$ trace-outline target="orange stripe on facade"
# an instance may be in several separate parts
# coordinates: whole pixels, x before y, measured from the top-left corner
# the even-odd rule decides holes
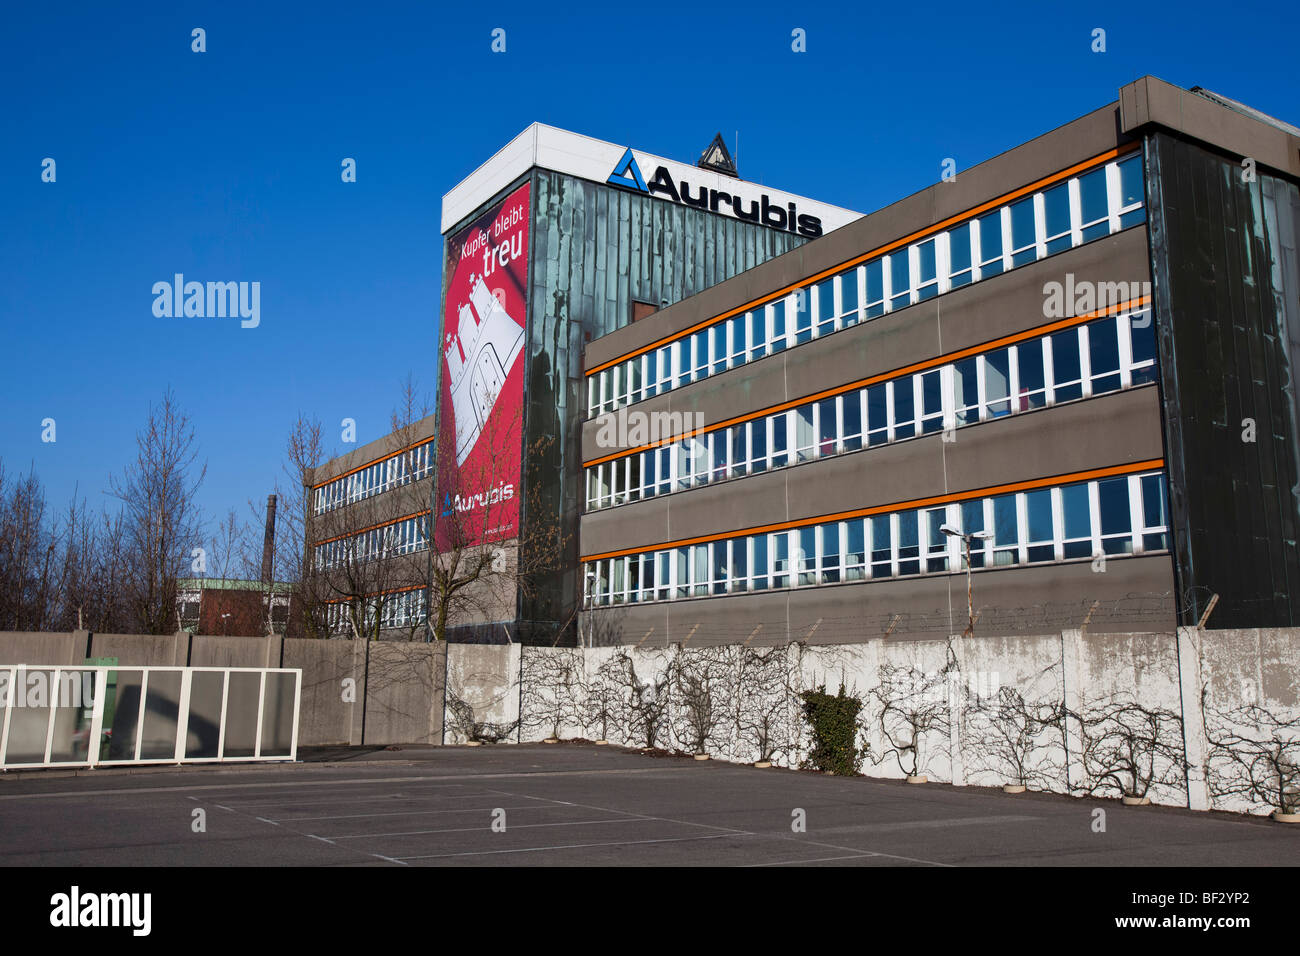
[[[368,526],[314,542],[314,546],[318,546],[342,539],[356,536],[376,529],[395,525],[414,517],[419,517],[430,514],[431,509],[424,510],[406,515],[396,519]]]
[[[368,593],[360,598],[361,600],[372,597],[393,594],[410,592],[416,590],[423,590],[427,585],[421,584],[398,588],[390,589],[381,591]],[[327,599],[324,603],[331,605],[351,603],[359,598],[355,597],[351,598]]]
[[[668,335],[647,345],[595,366],[584,374],[589,377],[618,364],[677,341],[734,316],[779,299],[801,288],[890,252],[896,249],[944,230],[951,226],[973,218],[993,208],[1001,206],[1095,166],[1100,165],[1140,148],[1140,142],[1112,149],[1013,191],[990,200],[892,242],[851,258],[756,299],[700,322],[682,331]]]
[[[434,436],[430,438],[416,442],[411,445],[369,461],[350,470],[310,486],[314,490],[361,471],[374,465],[405,454],[434,441]]]
[[[583,556],[580,560],[586,562],[649,552],[659,551],[756,534],[776,532],[831,522],[938,505],[1008,493],[1111,477],[1164,468],[1164,460],[1160,458],[1123,465],[1119,465],[1048,477],[1022,481],[963,492],[952,493],[813,517],[682,539],[653,545]]]
[[[1150,304],[1150,296],[1144,295],[1104,309],[1055,321],[1038,327],[998,338],[990,341],[868,377],[718,422],[698,432],[685,432],[654,442],[622,450],[584,462],[583,468],[593,467],[603,463],[674,443],[688,437],[705,434],[779,413],[812,402],[848,393],[881,382],[948,364],[971,356],[1055,333],[1096,319],[1141,309]],[[616,415],[617,411],[605,414]]]

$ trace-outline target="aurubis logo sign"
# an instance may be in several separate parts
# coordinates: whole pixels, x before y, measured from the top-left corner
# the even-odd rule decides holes
[[[784,205],[774,203],[768,194],[762,192],[758,199],[746,199],[742,195],[700,185],[696,189],[685,179],[675,182],[668,168],[660,164],[649,181],[644,178],[632,150],[628,148],[608,178],[607,183],[634,189],[643,193],[665,198],[675,203],[720,213],[724,208],[738,219],[812,238],[823,236],[823,227],[820,217],[798,213],[796,202],[791,201]]]
[[[471,275],[469,301],[458,306],[458,329],[445,337],[444,351],[455,419],[457,464],[463,466],[496,404],[511,370],[522,352],[524,341],[524,328],[507,313],[501,302],[489,289],[481,276]]]
[[[477,492],[455,493],[454,502],[451,493],[444,493],[442,516],[447,518],[457,512],[466,513],[512,500],[515,494],[514,484],[499,480],[496,485],[485,491]]]

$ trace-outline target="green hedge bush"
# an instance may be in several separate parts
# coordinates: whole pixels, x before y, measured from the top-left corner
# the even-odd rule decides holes
[[[853,775],[859,772],[864,752],[857,747],[857,734],[860,727],[858,716],[863,706],[861,698],[847,694],[842,684],[837,695],[828,695],[823,684],[814,690],[806,691],[801,694],[803,712],[811,727],[814,745],[803,764],[803,768],[831,772],[837,775]]]

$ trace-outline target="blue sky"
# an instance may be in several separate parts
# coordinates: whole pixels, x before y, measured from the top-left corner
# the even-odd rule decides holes
[[[1148,72],[1185,87],[1201,85],[1300,123],[1300,80],[1295,73],[1296,6],[1190,3],[990,6],[953,4],[690,6],[509,4],[204,3],[9,5],[0,34],[0,457],[9,472],[34,466],[56,506],[79,490],[98,505],[109,478],[132,458],[134,433],[169,384],[192,416],[209,469],[200,502],[212,516],[263,499],[279,476],[286,432],[298,411],[321,417],[336,448],[341,418],[355,418],[359,443],[382,436],[400,383],[409,372],[432,395],[438,336],[441,195],[527,125],[537,120],[690,163],[720,129],[731,144],[739,129],[741,176],[865,213],[937,181],[944,157],[954,157],[960,170],[1114,100],[1118,87]],[[179,272],[192,279],[261,282],[261,325],[241,330],[238,320],[155,318],[151,286]],[[339,180],[343,156],[357,159],[358,182]],[[791,30],[806,29],[808,53],[791,53]],[[193,27],[206,29],[207,53],[190,52]],[[1107,53],[1091,53],[1091,30],[1107,30]],[[506,29],[506,54],[491,53],[491,30]],[[57,182],[40,182],[44,157],[57,161]],[[44,418],[57,421],[57,442],[40,441]]]

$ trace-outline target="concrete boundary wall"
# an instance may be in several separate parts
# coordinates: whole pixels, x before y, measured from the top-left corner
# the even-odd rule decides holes
[[[1176,633],[1085,633],[1077,629],[1041,635],[823,645],[551,648],[453,645],[448,648],[446,743],[586,738],[745,762],[768,759],[778,766],[799,767],[812,746],[799,694],[822,686],[832,695],[840,689],[863,700],[859,745],[864,749],[863,774],[898,779],[913,773],[957,785],[999,786],[1023,781],[1032,789],[1063,793],[1120,796],[1126,789],[1164,805],[1268,814],[1281,802],[1248,786],[1274,753],[1293,764],[1300,758],[1300,629],[1217,631],[1180,630]],[[1142,756],[1136,777],[1126,769],[1122,754],[1135,743]]]
[[[799,694],[820,687],[854,695],[863,701],[858,743],[865,753],[862,773],[892,779],[914,773],[957,785],[997,786],[1023,779],[1032,790],[1118,796],[1127,780],[1114,770],[1114,753],[1134,739],[1146,755],[1139,786],[1154,803],[1265,814],[1292,797],[1277,792],[1278,768],[1289,774],[1300,760],[1300,629],[1218,630],[1183,628],[1174,633],[1085,633],[1077,629],[1036,635],[763,647],[737,645],[567,648],[171,635],[0,632],[0,664],[75,666],[89,656],[118,658],[120,667],[151,665],[289,667],[303,671],[299,745],[514,742],[580,738],[751,762],[767,759],[780,766],[799,767],[812,746]]]

